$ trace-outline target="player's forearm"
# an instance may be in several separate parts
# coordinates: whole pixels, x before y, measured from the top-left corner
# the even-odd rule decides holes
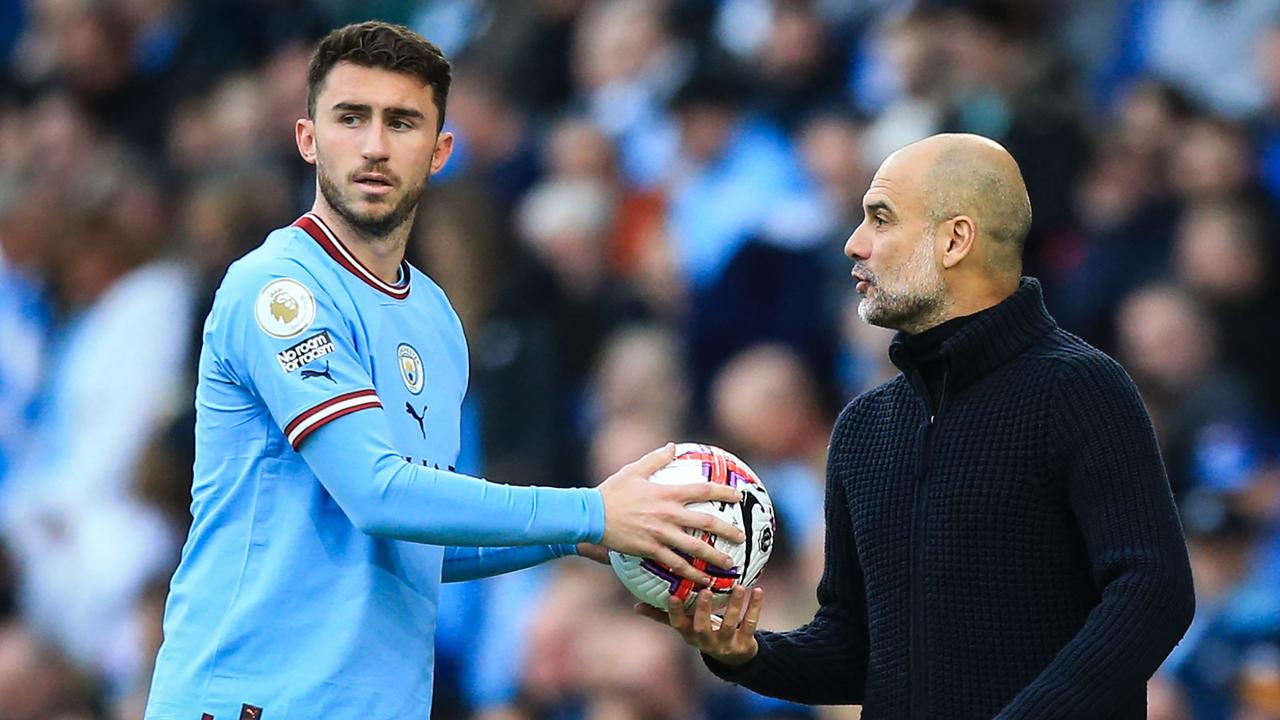
[[[499,546],[599,542],[604,530],[604,508],[599,492],[593,489],[565,489],[509,486],[406,462],[379,438],[378,423],[386,424],[381,409],[362,411],[334,420],[314,433],[302,447],[302,454],[319,479],[354,524],[368,534],[415,542],[448,546]]]
[[[486,548],[476,547],[450,547],[446,549],[443,566],[443,582],[460,582],[509,573],[535,566],[547,561],[576,553],[576,546],[572,544],[518,546]]]

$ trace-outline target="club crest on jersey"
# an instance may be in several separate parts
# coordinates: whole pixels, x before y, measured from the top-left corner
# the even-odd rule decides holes
[[[410,392],[416,396],[422,391],[424,383],[424,368],[422,360],[417,350],[407,344],[402,343],[397,347],[398,362],[403,381]]]
[[[295,337],[312,325],[316,316],[316,305],[314,297],[309,289],[301,283],[290,278],[280,278],[268,283],[260,292],[255,303],[255,315],[257,322],[262,330],[273,337],[284,339]]]

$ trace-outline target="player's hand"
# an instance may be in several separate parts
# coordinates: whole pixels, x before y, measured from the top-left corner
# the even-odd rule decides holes
[[[688,611],[675,596],[668,597],[669,610],[665,612],[644,603],[636,603],[635,610],[645,616],[668,625],[678,631],[687,643],[718,662],[731,667],[744,665],[755,657],[759,649],[755,635],[763,604],[763,588],[748,589],[737,585],[732,590],[723,618],[712,614],[711,607],[712,593],[708,590],[699,591],[694,607]]]
[[[583,542],[576,545],[577,554],[582,557],[589,559],[604,565],[610,565],[608,554],[608,548],[602,544],[588,543]]]
[[[710,584],[711,579],[706,573],[695,568],[687,557],[698,558],[725,569],[733,567],[732,559],[709,544],[685,532],[686,528],[709,532],[736,542],[746,541],[742,530],[708,514],[686,509],[685,504],[706,501],[737,503],[742,495],[731,487],[710,483],[670,486],[650,482],[648,477],[671,462],[675,456],[675,446],[669,443],[624,467],[601,484],[600,489],[605,508],[605,530],[601,545],[623,553],[649,558],[670,568],[678,575],[704,585]]]

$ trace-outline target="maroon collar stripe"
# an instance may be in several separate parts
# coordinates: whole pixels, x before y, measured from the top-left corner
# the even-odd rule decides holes
[[[354,256],[329,227],[315,213],[306,213],[292,224],[302,229],[325,250],[327,254],[345,269],[373,288],[395,299],[402,300],[408,297],[410,290],[410,270],[406,261],[401,263],[402,284],[392,285],[379,278]]]

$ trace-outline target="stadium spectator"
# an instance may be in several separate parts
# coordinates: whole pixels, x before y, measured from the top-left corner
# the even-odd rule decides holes
[[[111,688],[127,680],[140,665],[126,620],[143,582],[172,564],[176,547],[159,513],[132,495],[132,477],[146,443],[170,416],[172,399],[183,387],[190,318],[189,278],[180,266],[159,258],[158,236],[129,232],[101,214],[74,218],[53,236],[51,285],[67,317],[50,354],[48,394],[41,402],[24,456],[3,490],[3,527],[20,569],[21,604],[32,623],[76,660],[104,674]]]
[[[1220,364],[1220,332],[1203,306],[1184,289],[1173,285],[1151,285],[1126,296],[1117,308],[1118,341],[1117,356],[1136,380],[1159,437],[1171,485],[1176,496],[1200,486],[1231,488],[1243,481],[1241,465],[1250,462],[1257,415],[1245,383]]]
[[[1223,361],[1245,376],[1271,415],[1280,417],[1280,380],[1273,371],[1274,349],[1280,346],[1280,327],[1272,321],[1274,309],[1280,302],[1280,275],[1276,273],[1275,256],[1268,239],[1273,227],[1256,207],[1243,202],[1198,203],[1186,211],[1180,221],[1173,251],[1173,271],[1206,305],[1223,331]]]
[[[656,186],[666,179],[677,156],[677,130],[664,111],[666,103],[690,74],[693,60],[688,50],[669,30],[660,4],[636,0],[609,0],[589,4],[579,21],[573,44],[572,72],[577,84],[577,100],[583,104],[586,114],[616,142],[623,175],[629,183],[642,187]]]
[[[0,355],[0,490],[29,439],[33,418],[35,400],[43,382],[44,346],[52,319],[49,299],[42,282],[46,251],[49,216],[53,210],[53,195],[47,191],[22,190],[16,184],[0,190],[0,337],[4,338],[6,351]],[[39,201],[47,197],[48,204]]]
[[[4,710],[5,720],[45,720],[52,717],[61,720],[93,720],[93,685],[78,673],[75,667],[67,658],[20,624],[4,621],[0,626],[0,705]]]
[[[824,470],[831,418],[822,406],[819,390],[808,369],[794,351],[782,346],[761,345],[744,350],[722,367],[712,384],[711,405],[716,435],[750,465],[760,477],[769,477],[769,489],[779,516],[780,538],[800,549],[819,542],[823,527],[810,519],[821,514]]]
[[[886,18],[880,32],[871,38],[888,69],[884,74],[893,78],[894,87],[885,102],[865,103],[872,116],[867,133],[867,147],[862,157],[867,166],[878,166],[893,150],[936,133],[940,128],[946,108],[949,66],[941,37],[945,29],[943,14],[927,5],[923,5],[901,16]],[[859,200],[863,185],[855,191]]]
[[[1258,76],[1254,56],[1262,33],[1280,17],[1280,10],[1270,0],[1231,0],[1224,2],[1209,0],[1160,0],[1152,4],[1130,41],[1142,50],[1147,68],[1153,73],[1174,83],[1227,117],[1244,119],[1261,109],[1265,100],[1264,87]],[[1232,72],[1223,74],[1222,68],[1233,68]],[[1196,47],[1196,52],[1188,52],[1187,47]]]

